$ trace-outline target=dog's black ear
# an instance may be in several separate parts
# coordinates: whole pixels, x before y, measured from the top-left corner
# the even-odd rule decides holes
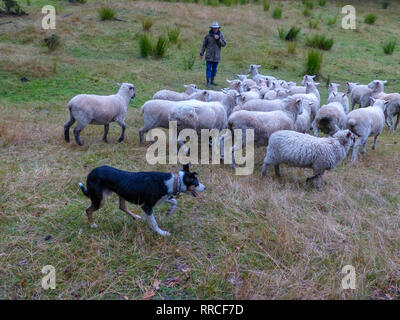
[[[183,167],[183,171],[185,172],[189,172],[189,164],[184,164]]]

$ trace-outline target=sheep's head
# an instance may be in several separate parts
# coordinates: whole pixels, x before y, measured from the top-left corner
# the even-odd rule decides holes
[[[229,84],[229,88],[232,89],[239,91],[240,91],[241,87],[241,81],[236,79],[234,80],[227,80],[227,81]]]
[[[120,87],[118,93],[128,97],[131,99],[133,99],[135,96],[135,87],[133,84],[129,83],[121,83],[123,84],[117,83]]]
[[[347,88],[348,89],[347,93],[350,94],[353,88],[359,84],[360,83],[346,82]]]
[[[185,93],[189,95],[198,91],[197,85],[195,84],[190,84],[186,85],[185,83],[184,87],[186,88]]]
[[[295,118],[303,113],[303,99],[299,98],[289,97],[283,100],[286,107],[284,109],[296,115]]]
[[[338,90],[338,86],[339,88],[340,84],[334,83],[330,83],[329,86],[329,92],[337,92]]]
[[[374,80],[368,84],[368,88],[369,88],[375,92],[384,92],[384,85],[388,82],[386,81],[378,80]]]
[[[381,108],[384,113],[386,109],[389,102],[390,101],[379,99],[375,99],[371,97],[370,98],[370,102],[371,106],[375,107],[379,107]]]
[[[350,130],[346,129],[347,130],[340,130],[335,133],[332,137],[338,139],[341,145],[347,148],[349,148],[354,145],[355,140],[355,136]]]
[[[256,73],[258,72],[258,68],[262,67],[260,66],[262,65],[252,65],[254,64],[250,65],[250,67],[248,73],[250,74],[254,72]]]
[[[305,75],[303,78],[302,83],[301,81],[302,86],[306,86],[304,85],[308,82],[314,82],[315,75]]]
[[[237,76],[240,81],[243,81],[247,79],[248,77],[248,75],[240,75],[238,74]]]

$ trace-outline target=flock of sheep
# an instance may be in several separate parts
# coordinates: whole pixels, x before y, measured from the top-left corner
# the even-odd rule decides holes
[[[321,177],[324,172],[337,166],[346,156],[349,150],[353,146],[351,162],[356,160],[359,148],[365,153],[367,140],[370,135],[374,137],[373,149],[375,149],[377,140],[386,123],[393,133],[399,124],[400,116],[400,93],[384,93],[385,81],[375,80],[367,85],[347,82],[347,94],[338,91],[339,84],[333,83],[329,84],[329,95],[327,104],[321,106],[320,96],[314,76],[305,75],[300,86],[274,77],[258,74],[259,65],[250,65],[249,75],[238,75],[238,79],[228,81],[229,87],[220,91],[208,90],[199,90],[195,84],[185,85],[186,89],[183,93],[167,90],[158,91],[151,100],[145,102],[141,109],[144,125],[139,131],[140,143],[144,143],[144,134],[155,128],[169,128],[169,121],[176,121],[178,130],[189,128],[195,130],[199,135],[201,129],[219,129],[242,130],[242,144],[246,141],[245,134],[247,129],[254,129],[254,145],[268,147],[263,164],[262,172],[264,176],[270,165],[274,165],[276,174],[280,175],[279,163],[285,163],[292,166],[313,168],[315,174],[306,180],[317,180],[317,187],[321,189]],[[74,129],[75,140],[81,145],[79,133],[88,124],[104,124],[104,139],[106,141],[109,123],[115,121],[122,126],[122,132],[119,142],[123,140],[125,127],[124,119],[126,115],[129,100],[135,96],[134,85],[123,83],[116,95],[106,96],[80,95],[69,101],[70,119],[65,125],[65,139],[69,142],[69,129],[76,119],[79,123]],[[319,131],[326,133],[329,137],[319,138]],[[359,104],[360,108],[354,111],[355,104]],[[350,112],[348,95],[352,104]],[[307,134],[313,129],[314,136]],[[392,122],[397,114],[396,124]],[[232,148],[232,160],[234,150],[237,146]],[[221,157],[225,156],[221,150]]]

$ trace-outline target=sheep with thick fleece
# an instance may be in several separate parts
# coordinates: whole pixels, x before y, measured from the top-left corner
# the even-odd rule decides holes
[[[290,96],[292,95],[306,93],[306,85],[304,85],[308,82],[314,82],[314,77],[316,76],[305,75],[302,80],[301,85],[302,86],[297,86],[296,83],[293,84],[289,86],[288,95]]]
[[[229,82],[229,88],[227,89],[235,90],[240,93],[241,91],[242,93],[242,82],[240,80],[236,79],[232,80],[227,80],[228,84]]]
[[[73,130],[76,143],[82,147],[80,132],[89,124],[104,125],[104,131],[103,140],[107,143],[107,136],[109,128],[109,123],[116,122],[121,126],[122,130],[118,142],[123,142],[126,125],[124,120],[127,113],[128,102],[135,97],[135,88],[133,84],[127,83],[121,83],[117,94],[106,96],[83,94],[78,95],[71,99],[68,104],[69,114],[69,119],[64,125],[64,133],[65,139],[68,143],[70,140],[69,131],[74,122],[77,121],[77,124]]]
[[[287,100],[272,100],[256,99],[253,99],[246,101],[242,104],[238,104],[238,105],[234,107],[232,113],[235,112],[242,110],[253,111],[264,112],[268,112],[272,111],[281,110],[285,107]]]
[[[156,128],[169,128],[168,116],[171,109],[177,105],[184,103],[187,105],[187,103],[196,103],[196,101],[208,101],[209,95],[206,90],[202,90],[195,93],[191,96],[195,95],[197,99],[193,99],[181,101],[157,100],[150,100],[144,103],[141,108],[142,116],[144,123],[143,127],[139,130],[140,144],[144,144],[144,135],[150,130]]]
[[[329,86],[328,91],[329,95],[328,93],[328,99],[332,96],[333,96],[334,93],[338,93],[338,89],[340,85],[341,84],[334,83],[330,83]]]
[[[289,97],[297,99],[298,98],[302,99],[306,104],[310,105],[312,113],[312,119],[314,119],[320,106],[320,102],[319,93],[316,87],[318,83],[311,82],[307,82],[306,85],[306,93],[295,94],[293,95],[289,95]]]
[[[274,132],[270,137],[268,146],[266,149],[266,155],[263,162],[262,175],[265,176],[269,167],[273,165],[277,176],[281,177],[280,164],[284,163],[290,166],[313,169],[313,176],[307,178],[307,182],[317,179],[316,187],[320,190],[322,185],[322,176],[325,170],[330,170],[335,168],[339,163],[345,159],[350,148],[354,142],[354,134],[349,130],[342,130],[335,133],[332,137],[320,138],[309,135],[287,130]]]
[[[305,103],[303,105],[303,110],[302,114],[298,116],[294,125],[294,131],[302,133],[306,133],[310,131],[312,119],[312,115],[311,106]]]
[[[332,102],[325,105],[323,105],[318,111],[314,120],[313,127],[315,136],[318,136],[320,130],[328,135],[332,135],[339,130],[346,128],[347,122],[347,117],[343,107],[341,103],[337,102]]]
[[[359,104],[360,108],[364,108],[370,106],[370,99],[372,96],[372,90],[367,86],[369,85],[360,85],[357,83],[348,82],[346,83],[348,90],[347,94],[350,94],[350,98],[352,106],[351,110],[353,111],[356,104]]]
[[[377,142],[378,137],[383,130],[385,122],[385,117],[384,113],[388,103],[389,102],[384,100],[371,98],[373,105],[369,107],[361,108],[354,110],[348,114],[348,128],[354,133],[358,136],[358,138],[353,148],[351,162],[355,161],[357,157],[359,147],[363,145],[362,153],[366,153],[366,149],[367,141],[369,136],[374,136],[374,142],[371,149],[375,150]]]
[[[183,93],[170,90],[161,90],[159,91],[154,94],[152,99],[157,100],[158,100],[180,101],[189,99],[189,96],[194,93],[197,92],[197,85],[193,84],[188,84],[190,85],[185,85],[183,86],[187,89]]]
[[[343,107],[345,113],[348,114],[349,112],[349,102],[348,98],[346,94],[342,92],[333,92],[329,95],[328,99],[328,103],[335,102],[339,102]]]
[[[378,80],[374,80],[367,86],[373,91],[372,94],[373,98],[378,99],[382,99],[388,102],[385,115],[386,115],[386,123],[393,133],[397,128],[400,121],[400,93],[390,93],[388,94],[384,92],[384,85],[387,81]],[[393,127],[393,119],[397,115],[396,123]]]

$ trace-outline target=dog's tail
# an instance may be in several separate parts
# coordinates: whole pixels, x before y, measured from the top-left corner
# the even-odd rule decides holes
[[[81,189],[83,193],[86,197],[89,197],[89,195],[83,183],[79,182],[78,184]]]

